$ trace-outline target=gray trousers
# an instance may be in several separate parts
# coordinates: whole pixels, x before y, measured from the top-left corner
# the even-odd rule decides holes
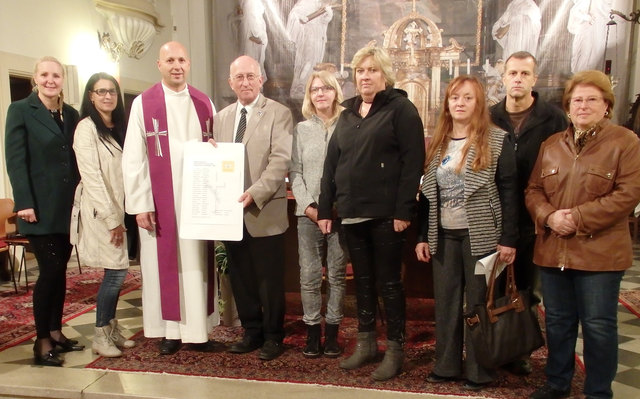
[[[334,230],[331,234],[323,235],[316,223],[312,222],[308,217],[298,217],[298,247],[300,270],[301,299],[304,313],[303,320],[305,324],[312,325],[321,323],[322,294],[321,290],[323,271],[323,262],[326,242],[327,299],[326,324],[339,324],[343,317],[343,302],[346,288],[345,273],[347,259],[339,233],[339,226],[335,226]]]
[[[476,304],[486,302],[486,284],[484,275],[474,275],[475,263],[480,257],[472,256],[468,230],[439,230],[437,253],[433,257],[433,270],[436,329],[436,361],[433,372],[440,376],[451,377],[460,377],[463,373],[463,346],[466,346],[465,366],[467,380],[478,383],[485,383],[493,380],[493,374],[491,370],[484,368],[477,363],[474,349],[470,341],[465,341],[463,317],[465,295],[466,297],[466,309],[471,309]]]

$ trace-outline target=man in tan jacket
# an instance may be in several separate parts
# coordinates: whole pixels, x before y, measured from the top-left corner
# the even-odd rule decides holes
[[[285,301],[284,296],[284,233],[288,226],[285,178],[290,164],[293,126],[292,117],[288,108],[260,94],[263,80],[259,64],[250,56],[241,56],[230,65],[229,84],[239,100],[220,111],[214,118],[214,139],[218,142],[242,142],[245,147],[245,191],[239,198],[244,207],[244,225],[243,240],[236,242],[226,242],[231,282],[239,316],[245,331],[243,340],[231,346],[230,353],[246,353],[261,348],[259,356],[261,360],[271,360],[279,356],[283,350]]]

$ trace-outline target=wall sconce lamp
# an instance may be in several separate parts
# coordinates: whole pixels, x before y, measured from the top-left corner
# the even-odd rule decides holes
[[[144,55],[151,45],[155,36],[163,26],[158,19],[158,15],[152,2],[148,0],[94,0],[96,10],[105,17],[108,31],[102,32],[98,31],[98,39],[101,47],[109,53],[116,63],[123,54],[131,58],[140,59]]]
[[[610,13],[610,17],[611,21],[607,24],[612,25],[617,24],[612,20],[614,19],[614,15],[616,15],[629,22],[640,24],[640,9],[637,10],[632,12],[627,16],[623,13],[619,11],[611,9]]]
[[[614,16],[618,16],[626,21],[634,23],[640,24],[640,9],[632,12],[627,16],[620,11],[612,9],[609,16],[610,20],[606,24],[607,29],[606,34],[605,44],[604,63],[604,73],[610,76],[614,88],[617,83],[617,79],[611,75],[612,69],[612,60],[607,59],[607,51],[609,38],[609,34],[611,27],[615,27],[615,33],[616,37],[615,44],[615,56],[617,60],[617,23],[614,19]]]

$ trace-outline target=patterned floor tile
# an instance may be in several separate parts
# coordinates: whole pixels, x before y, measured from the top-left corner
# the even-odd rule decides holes
[[[618,306],[619,334],[619,362],[618,371],[613,387],[615,398],[625,398],[640,397],[640,319],[623,306]],[[63,326],[63,331],[68,337],[79,339],[82,344],[86,345],[87,350],[80,352],[73,352],[65,354],[65,367],[76,368],[83,368],[98,357],[89,350],[94,333],[95,309],[71,320]],[[130,336],[142,330],[142,309],[141,290],[136,290],[122,296],[118,304],[117,318],[125,336]],[[32,361],[32,352],[33,340],[29,340],[21,344],[0,352],[0,363],[6,363],[18,365],[30,365]],[[626,272],[621,285],[621,289],[640,289],[640,245],[634,246],[634,266]],[[29,262],[29,281],[35,281],[37,277],[37,271],[34,265],[35,261],[31,258]],[[575,352],[581,357],[583,348],[582,334],[580,333]],[[0,291],[13,290],[12,282],[0,283]],[[74,258],[68,267],[76,267]],[[21,289],[24,289],[24,281],[21,281]]]

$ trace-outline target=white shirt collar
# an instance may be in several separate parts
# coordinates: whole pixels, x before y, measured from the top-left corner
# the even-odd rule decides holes
[[[260,93],[254,100],[254,101],[249,104],[245,105],[241,104],[239,100],[237,102],[236,117],[239,117],[241,108],[245,108],[247,111],[247,118],[251,115],[252,111],[255,107],[260,97]]]
[[[186,83],[184,89],[176,92],[167,86],[161,80],[162,87],[165,94],[166,95],[171,95],[178,96],[182,95],[189,94],[188,86]]]

